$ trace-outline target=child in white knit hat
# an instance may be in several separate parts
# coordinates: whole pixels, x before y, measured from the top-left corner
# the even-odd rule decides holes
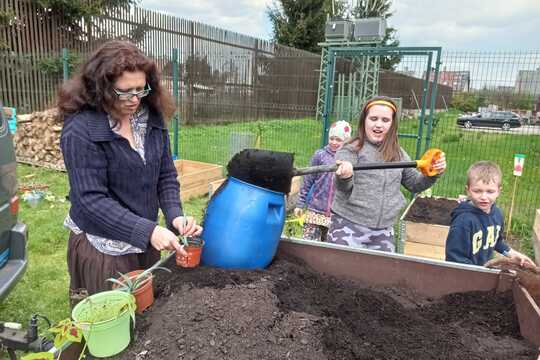
[[[315,174],[304,176],[304,181],[302,186],[294,213],[298,217],[302,216],[306,207],[303,231],[303,239],[319,241],[325,241],[330,223],[330,209],[332,204],[334,192],[334,173],[330,172],[329,173]],[[336,151],[351,137],[352,129],[348,122],[344,121],[337,121],[330,126],[329,133],[328,144],[323,148],[316,151],[311,160],[311,166],[334,164]]]

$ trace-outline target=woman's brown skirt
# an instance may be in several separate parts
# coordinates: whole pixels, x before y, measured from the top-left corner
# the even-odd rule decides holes
[[[71,305],[73,306],[84,298],[95,293],[111,289],[112,283],[105,280],[109,278],[117,278],[120,273],[126,273],[134,270],[145,269],[149,267],[159,260],[161,254],[150,245],[145,253],[116,256],[108,255],[100,252],[94,248],[88,240],[84,232],[78,235],[71,231],[68,244],[67,259],[68,269],[70,276],[70,297]]]

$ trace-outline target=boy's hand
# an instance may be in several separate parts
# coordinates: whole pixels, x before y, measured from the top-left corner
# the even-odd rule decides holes
[[[300,218],[303,214],[303,210],[300,208],[295,208],[293,211],[293,212],[295,216],[295,217]]]
[[[537,266],[535,264],[530,258],[523,254],[513,249],[510,249],[508,256],[510,259],[519,260],[520,264],[520,266],[524,266],[526,263],[533,266]]]
[[[336,175],[341,179],[347,179],[353,176],[353,167],[351,163],[347,161],[336,160],[336,164],[338,164],[338,168],[336,171]]]

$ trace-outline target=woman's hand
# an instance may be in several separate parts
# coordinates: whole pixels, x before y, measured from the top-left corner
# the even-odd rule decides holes
[[[186,256],[187,254],[186,252],[180,244],[178,239],[176,235],[171,231],[163,227],[158,225],[154,229],[152,233],[150,241],[152,246],[159,251],[164,250],[168,250],[175,251],[180,254]]]
[[[185,217],[181,216],[175,218],[172,222],[172,224],[178,231],[182,236],[192,237],[193,236],[199,236],[202,232],[203,228],[199,225],[197,225],[195,219],[190,216]]]
[[[303,214],[303,209],[299,208],[296,208],[293,210],[295,217],[300,218]]]
[[[440,157],[433,163],[433,169],[435,169],[436,170],[438,174],[443,174],[446,168],[446,163],[445,154],[446,153],[442,152]]]
[[[336,175],[341,179],[347,179],[353,176],[353,167],[351,163],[347,161],[336,160],[336,164],[338,164],[338,168],[336,171]]]

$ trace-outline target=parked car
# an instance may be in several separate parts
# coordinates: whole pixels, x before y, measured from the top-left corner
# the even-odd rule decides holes
[[[8,126],[7,119],[3,114],[3,109],[0,103],[0,301],[2,301],[13,287],[23,275],[27,266],[27,253],[26,249],[27,239],[27,229],[25,225],[18,221],[19,199],[17,195],[16,162],[12,137]]]
[[[522,121],[518,114],[507,111],[495,111],[491,112],[476,113],[468,115],[463,115],[457,118],[457,125],[462,126],[466,128],[470,128],[474,126],[483,127],[489,127],[500,128],[504,130],[508,130],[522,126]]]

